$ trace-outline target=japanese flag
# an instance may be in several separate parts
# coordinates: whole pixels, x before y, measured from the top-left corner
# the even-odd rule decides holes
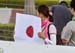
[[[27,43],[33,43],[31,44],[36,43],[40,44],[41,43],[42,45],[43,41],[43,40],[38,37],[38,32],[41,32],[41,19],[39,17],[31,15],[25,14],[16,13],[16,22],[15,29],[14,38],[15,42],[19,42],[17,41],[21,42],[19,41]]]

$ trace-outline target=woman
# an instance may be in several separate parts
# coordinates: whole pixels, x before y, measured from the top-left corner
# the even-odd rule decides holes
[[[49,13],[49,8],[45,5],[40,5],[38,8],[38,12],[37,13],[40,18],[41,18],[42,24],[42,32],[40,32],[39,31],[38,36],[43,39],[45,44],[49,44],[56,45],[56,29],[54,25],[52,23],[53,20]],[[49,20],[50,20],[50,21],[49,22]],[[49,33],[49,34],[48,35],[48,33]]]

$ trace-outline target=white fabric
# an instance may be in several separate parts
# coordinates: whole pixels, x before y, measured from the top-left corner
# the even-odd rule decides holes
[[[38,32],[41,32],[41,19],[38,17],[31,15],[23,14],[17,13],[16,16],[16,22],[15,29],[14,38],[15,42],[20,42],[31,43],[31,44],[35,43],[39,44],[43,44],[43,40],[38,37]],[[33,28],[33,32],[34,30],[33,35],[32,37],[29,37],[27,33],[26,34],[27,28],[30,26],[34,27]],[[37,24],[36,25],[36,23],[37,23]],[[38,26],[38,27],[37,28],[37,26]]]
[[[50,25],[49,29],[50,39],[50,41],[47,37],[45,40],[46,43],[49,44],[56,45],[56,33],[57,35],[56,27],[54,25]]]
[[[52,41],[47,38],[46,37],[45,41],[47,45],[50,44],[52,45],[54,43]]]
[[[56,35],[57,31],[56,33],[56,28],[53,24],[51,25],[50,25],[49,29],[49,33],[55,33]]]

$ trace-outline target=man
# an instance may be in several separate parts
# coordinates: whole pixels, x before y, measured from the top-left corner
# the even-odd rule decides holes
[[[66,24],[68,22],[71,20],[71,16],[72,16],[70,11],[68,7],[67,6],[66,2],[64,1],[63,1],[58,5],[51,6],[53,7],[51,9],[53,10],[51,10],[53,14],[53,19],[54,19],[53,23],[55,26],[57,30],[57,45],[61,45],[62,44],[61,39],[61,32],[63,28]]]
[[[64,28],[62,32],[62,34],[61,38],[64,45],[73,46],[75,46],[75,19],[74,21],[75,15],[75,0],[72,0],[71,3],[71,12],[74,17],[73,16],[73,21],[68,22],[68,23]]]

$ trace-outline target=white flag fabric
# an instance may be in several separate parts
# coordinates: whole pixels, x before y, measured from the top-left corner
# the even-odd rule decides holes
[[[41,32],[41,19],[39,17],[31,15],[25,14],[16,13],[16,20],[15,29],[14,38],[15,42],[20,41],[20,42],[31,43],[31,44],[36,43],[40,44],[41,43],[42,45],[43,41],[43,40],[38,37],[38,32]]]

